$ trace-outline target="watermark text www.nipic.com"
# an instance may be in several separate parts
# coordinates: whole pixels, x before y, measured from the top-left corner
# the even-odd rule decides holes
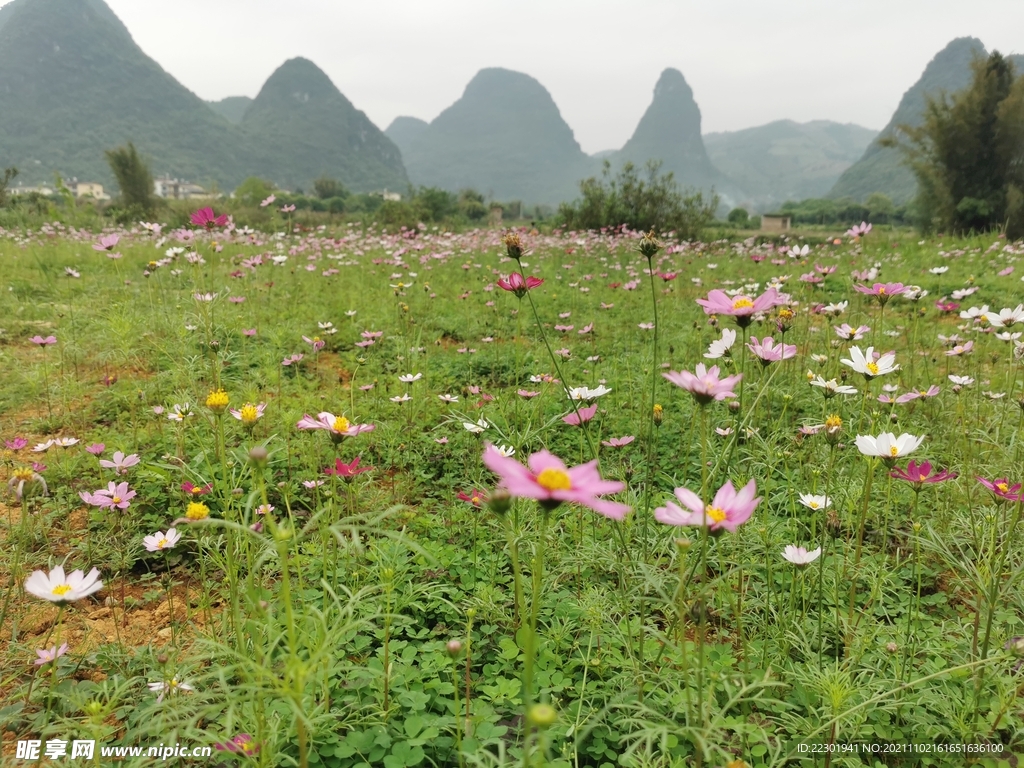
[[[93,760],[97,753],[102,757],[122,758],[129,757],[146,757],[163,760],[174,758],[189,758],[210,757],[213,749],[208,746],[190,746],[177,744],[142,747],[96,745],[96,740],[72,740],[52,739],[44,742],[40,740],[21,740],[17,741],[16,759],[37,760],[44,758],[52,760],[63,758],[70,760]]]

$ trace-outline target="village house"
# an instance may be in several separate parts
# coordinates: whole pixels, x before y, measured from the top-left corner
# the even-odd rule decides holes
[[[202,186],[186,181],[164,176],[154,179],[154,194],[158,197],[168,199],[179,199],[183,200],[194,199],[205,199],[215,197]]]

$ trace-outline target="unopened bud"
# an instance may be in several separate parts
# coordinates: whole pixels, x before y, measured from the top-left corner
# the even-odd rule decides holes
[[[269,456],[267,449],[263,446],[257,445],[252,448],[249,452],[249,459],[258,466],[263,466],[267,463]]]
[[[493,512],[499,515],[503,515],[507,513],[511,506],[512,497],[507,490],[502,489],[498,489],[491,494],[488,500],[488,504]]]
[[[446,648],[447,652],[450,656],[455,657],[461,654],[463,649],[463,645],[461,641],[454,639],[448,642]]]
[[[650,260],[661,250],[662,245],[655,237],[653,228],[652,230],[644,234],[640,240],[638,248],[641,254]]]
[[[663,419],[663,407],[659,404],[655,404],[653,407],[653,418],[655,426],[661,426]]]
[[[544,728],[554,724],[557,719],[557,712],[551,705],[542,703],[531,706],[527,713],[527,719],[531,724],[540,728]]]
[[[158,663],[162,665],[167,663],[169,661],[169,657],[165,654],[159,654],[156,659]]]

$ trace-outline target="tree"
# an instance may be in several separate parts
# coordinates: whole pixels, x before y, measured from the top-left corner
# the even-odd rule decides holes
[[[125,146],[105,151],[107,161],[116,179],[121,192],[121,202],[128,219],[149,215],[154,209],[152,176],[146,164],[138,154],[132,142],[130,142]]]
[[[900,126],[906,141],[900,142],[898,137],[889,139],[887,144],[899,146],[918,180],[918,195],[915,202],[922,228],[929,229],[936,226],[956,234],[1007,226],[1010,236],[1017,236],[1024,227],[1024,208],[1021,204],[1024,179],[1024,86],[1015,77],[1013,63],[995,51],[987,58],[978,57],[972,63],[973,77],[970,85],[957,93],[928,101],[923,122],[920,126]]]
[[[330,177],[322,176],[313,182],[314,193],[322,200],[327,200],[331,198],[344,198],[348,194],[344,187],[336,180]]]
[[[691,191],[685,194],[680,190],[672,173],[660,174],[661,161],[647,161],[643,177],[632,163],[626,163],[615,178],[611,177],[611,164],[605,160],[601,179],[591,177],[580,182],[581,198],[572,203],[563,203],[559,208],[558,216],[560,225],[576,229],[595,229],[625,225],[634,230],[674,231],[680,239],[696,239],[712,220],[720,199],[713,191],[707,199],[701,191]]]
[[[744,228],[748,226],[749,218],[749,212],[743,208],[734,208],[729,213],[727,219],[730,223],[740,228]]]
[[[8,197],[8,188],[11,182],[19,173],[18,169],[14,167],[9,167],[4,170],[2,178],[0,181],[0,207],[4,207],[7,203]]]
[[[888,223],[895,212],[895,205],[889,196],[879,192],[875,192],[870,195],[865,203],[868,213],[867,219],[873,223]]]
[[[234,191],[234,197],[247,207],[253,207],[258,206],[261,202],[269,197],[274,192],[274,186],[271,182],[254,176],[250,176],[243,181]]]

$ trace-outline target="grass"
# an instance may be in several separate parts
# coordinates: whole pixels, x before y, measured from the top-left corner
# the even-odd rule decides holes
[[[1015,345],[958,313],[973,304],[1013,308],[1020,293],[1016,263],[1024,249],[994,237],[934,240],[877,231],[860,240],[825,241],[800,260],[754,242],[667,243],[647,262],[635,233],[523,233],[522,271],[545,280],[521,299],[497,286],[497,278],[520,269],[496,230],[383,232],[371,225],[277,232],[120,230],[116,260],[92,248],[99,234],[53,225],[1,233],[0,438],[7,440],[2,479],[28,478],[21,500],[11,492],[1,506],[0,709],[7,755],[17,739],[95,739],[103,745],[213,745],[249,733],[249,751],[215,750],[224,764],[327,766],[608,766],[833,765],[1010,765],[1022,748],[1019,664],[1011,640],[1022,632],[1020,502],[1001,500],[974,478],[1020,480],[1021,388]],[[574,466],[598,458],[601,475],[625,486],[611,498],[633,508],[621,522],[572,503],[548,510],[523,497],[488,506],[498,479],[481,461],[486,442],[512,448],[520,461],[545,448]],[[761,502],[732,533],[663,525],[653,515],[683,487],[708,501],[727,480],[740,487],[753,479]],[[773,308],[744,331],[725,359],[702,358],[731,317],[708,318],[694,300],[719,287],[759,295],[772,283],[791,298],[792,317]],[[854,438],[885,431],[925,437],[911,458],[959,473],[955,479],[919,487],[890,476],[887,462],[862,456]],[[28,574],[60,565],[101,572],[103,590],[60,608],[23,590]],[[744,376],[734,398],[703,405],[658,374],[692,369],[701,361]],[[930,294],[916,302],[895,295],[884,307],[853,289],[852,272],[875,268],[884,280],[918,284]],[[852,345],[895,351],[900,370],[868,381],[840,363]],[[299,419],[322,411],[376,429],[334,442],[326,430],[297,430]],[[562,423],[588,403],[568,401],[564,387],[611,387],[582,428]],[[796,347],[794,357],[763,366],[741,342],[770,335]],[[116,479],[137,492],[125,510],[104,509],[82,500]],[[221,388],[231,409],[265,402],[263,417],[248,425],[205,404]],[[809,371],[857,388],[858,394],[827,399],[807,382]],[[174,526],[182,537],[172,548],[148,553],[142,538]],[[122,477],[98,464],[117,450],[141,457]],[[803,568],[782,558],[790,543],[823,553]],[[371,470],[346,479],[323,471],[357,459]],[[969,287],[958,311],[942,312],[932,302]],[[935,384],[941,393],[896,404],[879,402]],[[831,327],[870,325],[862,341],[842,341]],[[37,650],[69,645],[56,662],[33,667]],[[837,268],[816,286],[799,280],[817,266]],[[949,355],[954,334],[974,344],[969,355]],[[34,453],[34,445],[62,436],[79,442]],[[802,505],[802,493],[829,496],[825,509]],[[911,744],[888,754],[850,745]],[[848,300],[838,318],[814,307]],[[198,502],[210,513],[197,523],[185,515]],[[840,431],[814,430],[835,413]],[[955,388],[948,375],[971,377],[973,384]]]

